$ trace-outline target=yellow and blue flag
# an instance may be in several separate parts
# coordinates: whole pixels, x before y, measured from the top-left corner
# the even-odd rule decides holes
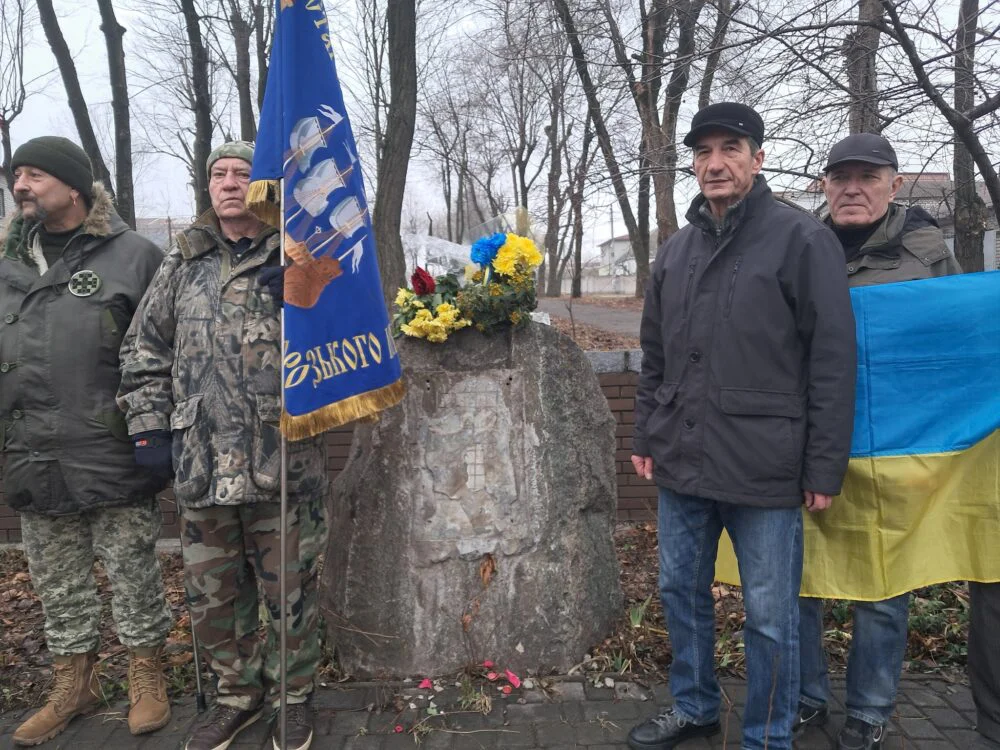
[[[404,394],[399,357],[395,349],[381,287],[373,234],[356,145],[337,75],[329,25],[322,0],[277,0],[275,33],[253,164],[248,204],[262,219],[281,229],[286,262],[285,283],[283,374],[285,405],[280,427],[290,439],[299,439],[375,413],[398,402]]]
[[[1000,581],[1000,271],[851,289],[857,328],[858,368],[855,422],[849,466],[842,493],[828,511],[805,515],[802,595],[879,601],[920,587],[953,580]],[[733,583],[739,578],[728,538],[720,547],[717,571],[718,579]]]

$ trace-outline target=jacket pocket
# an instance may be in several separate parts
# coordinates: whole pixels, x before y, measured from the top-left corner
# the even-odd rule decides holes
[[[752,481],[788,480],[798,476],[801,470],[801,458],[804,447],[804,396],[794,392],[728,388],[721,388],[720,393],[720,409],[725,416],[720,432],[727,436],[720,440],[718,446],[725,454],[719,457],[723,465],[729,464],[727,474],[736,479],[743,477]]]
[[[176,498],[181,502],[192,502],[201,498],[209,487],[212,470],[212,454],[211,435],[204,420],[198,421],[199,406],[202,396],[198,394],[177,402],[171,415],[170,424],[172,432],[172,457],[175,473],[173,488]]]
[[[280,479],[280,450],[281,444],[280,427],[281,405],[279,396],[266,394],[256,394],[257,418],[254,423],[252,446],[252,477],[254,484],[266,491],[274,491],[279,489]]]

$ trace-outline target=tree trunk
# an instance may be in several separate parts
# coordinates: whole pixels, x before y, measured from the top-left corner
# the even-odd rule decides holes
[[[976,190],[974,162],[971,154],[960,138],[956,135],[954,145],[953,163],[955,183],[955,234],[954,249],[956,258],[965,272],[984,271],[983,243],[987,217],[986,205]],[[954,101],[956,110],[967,113],[974,106],[975,90],[974,64],[978,10],[978,0],[961,0],[956,38]]]
[[[129,102],[123,40],[125,29],[117,21],[111,0],[98,0],[102,21],[101,28],[105,36],[108,53],[109,70],[112,93],[112,104],[115,135],[116,201],[117,210],[122,219],[134,230],[136,225],[133,178],[132,145]]]
[[[416,13],[415,0],[394,0],[388,4],[387,13],[390,85],[390,105],[386,127],[385,148],[379,170],[373,226],[382,278],[383,292],[388,303],[394,298],[397,289],[405,280],[405,261],[400,234],[403,199],[415,125],[417,93],[416,44]]]
[[[273,4],[270,0],[258,0],[255,4],[253,9],[255,46],[258,76],[257,87],[257,96],[258,110],[262,109],[266,89],[269,61],[269,44],[270,34],[268,30],[272,28]]]
[[[678,230],[677,212],[674,197],[674,192],[679,159],[677,149],[677,127],[681,102],[688,85],[691,67],[695,51],[695,32],[699,17],[705,4],[705,0],[687,0],[677,6],[677,14],[679,23],[677,53],[666,90],[660,140],[664,149],[662,167],[664,185],[657,185],[657,216],[658,240],[660,244]]]
[[[2,168],[7,186],[8,192],[13,192],[14,181],[13,170],[10,169],[10,164],[12,157],[12,147],[10,137],[10,130],[9,125],[6,119],[0,119],[0,147],[2,147]],[[4,206],[4,214],[9,213],[9,210]]]
[[[560,156],[561,147],[559,125],[562,113],[562,87],[558,84],[554,84],[550,92],[550,119],[547,132],[548,136],[550,159],[549,164],[546,202],[547,216],[544,244],[547,263],[547,278],[544,290],[545,297],[558,297],[561,293],[561,284],[559,278],[559,226],[562,206],[559,200],[561,189],[561,174],[562,162]]]
[[[614,150],[612,141],[606,125],[596,88],[590,75],[588,63],[566,0],[552,0],[564,27],[572,52],[577,72],[588,103],[588,110],[615,192],[633,249],[640,242],[638,226],[628,196],[628,192]],[[637,269],[636,288],[636,296],[643,296],[648,278],[648,264],[645,269]]]
[[[251,56],[250,45],[252,29],[250,23],[243,16],[238,5],[233,1],[230,8],[229,26],[232,33],[235,52],[235,81],[239,102],[241,140],[252,142],[256,140],[256,124],[251,87]]]
[[[882,13],[879,0],[858,0],[858,27],[846,36],[843,50],[850,94],[849,121],[850,133],[879,133],[882,128],[879,112],[879,97],[876,72],[876,58],[881,32],[875,24],[880,20]]]
[[[195,118],[195,132],[192,163],[194,173],[196,208],[199,215],[211,207],[211,201],[208,190],[207,161],[212,149],[212,138],[214,130],[212,120],[212,101],[209,82],[208,57],[200,26],[201,21],[195,6],[195,0],[179,0],[186,28],[191,58],[191,78],[193,89],[193,106]]]
[[[72,113],[81,141],[81,146],[91,160],[95,178],[103,183],[113,198],[115,193],[110,173],[103,158],[95,135],[72,56],[60,28],[53,6],[52,0],[36,0],[40,19],[50,47],[57,62],[67,94],[68,105]]]

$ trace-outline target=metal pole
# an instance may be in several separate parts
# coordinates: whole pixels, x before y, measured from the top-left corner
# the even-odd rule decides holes
[[[198,640],[195,631],[192,612],[188,601],[186,584],[185,587],[185,605],[188,610],[191,632],[192,641],[193,659],[195,670],[196,692],[196,706],[199,713],[205,711],[207,707],[205,695],[202,684],[201,664],[199,652]],[[179,541],[181,545],[182,561],[183,559],[183,521],[180,504],[175,499],[175,504],[177,511]]]
[[[287,555],[287,441],[283,432],[280,439],[280,513],[279,536],[280,552],[279,595],[281,599],[279,625],[279,653],[280,693],[279,716],[279,750],[286,750],[287,708],[287,586],[286,577]],[[282,305],[280,314],[279,371],[281,394],[281,414],[285,409],[285,395],[283,361],[283,343],[285,339],[285,323],[284,306]],[[285,265],[284,246],[285,242],[284,221],[284,179],[279,182],[280,204],[280,233],[279,262],[281,266]]]

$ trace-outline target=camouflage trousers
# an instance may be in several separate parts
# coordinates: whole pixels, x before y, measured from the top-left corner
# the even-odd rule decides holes
[[[99,624],[101,608],[93,573],[95,557],[104,564],[112,590],[112,613],[120,641],[129,649],[157,647],[163,644],[172,624],[172,617],[165,599],[161,570],[155,551],[155,544],[161,528],[161,514],[157,500],[152,499],[138,504],[89,510],[78,514],[54,517],[27,512],[21,514],[22,538],[33,586],[43,605],[47,646],[54,655],[70,655],[96,650],[100,640]]]
[[[183,556],[188,603],[196,636],[218,681],[218,702],[245,710],[265,699],[277,706],[280,700],[279,641],[280,589],[279,502],[260,502],[255,504],[201,508],[181,507]],[[286,608],[287,618],[287,702],[305,702],[314,687],[314,676],[320,660],[318,621],[317,561],[326,539],[325,495],[306,498],[290,498],[287,522]],[[266,639],[260,638],[261,614],[257,592],[261,591],[266,607]]]

